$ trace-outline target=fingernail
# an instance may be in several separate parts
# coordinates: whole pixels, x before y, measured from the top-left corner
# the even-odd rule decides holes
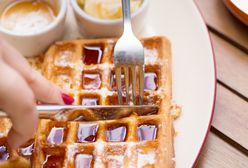
[[[68,105],[72,105],[73,101],[74,103],[74,98],[67,94],[63,93],[61,94],[62,96],[62,98],[65,104]]]

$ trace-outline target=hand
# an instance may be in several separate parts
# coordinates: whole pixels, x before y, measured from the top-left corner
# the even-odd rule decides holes
[[[0,40],[0,108],[6,111],[11,120],[13,125],[8,135],[8,143],[13,149],[17,149],[21,145],[27,141],[33,136],[37,128],[38,122],[38,114],[35,108],[36,104],[35,99],[39,100],[43,102],[55,104],[72,104],[74,99],[66,94],[63,94],[60,89],[50,83],[37,72],[32,69],[29,65],[25,58],[16,50],[11,46],[4,41]]]

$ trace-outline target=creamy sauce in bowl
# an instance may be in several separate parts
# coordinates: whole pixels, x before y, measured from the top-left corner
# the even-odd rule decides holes
[[[54,21],[57,15],[57,11],[50,6],[47,2],[36,0],[32,0],[34,1],[19,1],[12,3],[6,7],[4,11],[1,13],[0,18],[0,25],[4,28],[10,31],[20,34],[30,34],[35,33],[41,30],[47,26]]]

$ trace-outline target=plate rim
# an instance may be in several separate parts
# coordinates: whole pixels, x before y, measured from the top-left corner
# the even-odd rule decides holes
[[[229,11],[234,16],[241,22],[247,26],[248,26],[248,13],[241,8],[240,7],[239,5],[231,0],[222,0],[225,6]]]
[[[208,137],[212,123],[215,111],[216,100],[217,92],[217,72],[216,57],[211,36],[210,37],[210,32],[207,27],[206,22],[206,20],[203,15],[202,11],[201,11],[199,6],[196,1],[197,0],[193,0],[193,3],[196,8],[196,13],[197,11],[199,15],[204,24],[203,25],[204,28],[208,35],[208,41],[209,41],[212,52],[214,72],[214,92],[212,105],[212,109],[210,119],[208,125],[208,127],[205,133],[205,135],[200,148],[191,167],[196,167],[199,160],[199,158],[202,152],[203,148],[206,143],[206,141]]]

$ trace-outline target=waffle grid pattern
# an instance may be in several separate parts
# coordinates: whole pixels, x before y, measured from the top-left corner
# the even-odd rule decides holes
[[[54,155],[64,159],[59,160],[57,165],[60,165],[64,167],[76,167],[76,165],[81,163],[75,161],[78,155],[87,155],[92,158],[91,163],[95,167],[121,167],[121,165],[125,165],[127,167],[140,167],[149,163],[154,164],[158,145],[158,139],[160,139],[160,132],[155,132],[155,136],[142,137],[137,133],[143,131],[138,131],[140,126],[152,125],[159,131],[160,123],[160,119],[158,117],[151,119],[147,117],[138,120],[134,117],[125,118],[118,121],[114,121],[84,122],[60,122],[47,120],[43,120],[40,122],[39,131],[36,138],[36,147],[37,153],[34,158],[35,163],[39,163],[35,167],[41,167],[45,160],[47,155]],[[86,132],[89,125],[95,125],[97,130],[93,141],[84,141],[80,141],[80,125]],[[49,135],[54,128],[64,128],[63,139],[60,143],[55,143],[48,140]],[[116,133],[121,137],[111,136],[112,140],[108,138],[108,132],[115,128],[125,128],[123,132]],[[146,155],[148,157],[152,157],[153,160],[142,162],[142,157]],[[155,138],[152,140],[141,140],[141,138]],[[132,158],[136,155],[136,159]],[[120,141],[123,137],[123,142]],[[153,131],[151,128],[149,131]]]
[[[69,43],[65,42],[59,43],[51,47],[46,55],[44,63],[45,63],[44,74],[47,78],[71,94],[76,99],[75,104],[82,104],[82,99],[87,98],[93,98],[97,99],[97,105],[112,105],[117,104],[117,94],[114,79],[113,50],[116,40],[103,39],[101,40],[80,40]],[[161,67],[164,67],[163,63],[167,63],[162,57],[163,52],[161,50],[163,47],[162,39],[156,38],[158,39],[151,39],[154,41],[146,40],[142,41],[146,48],[145,52],[147,61],[146,60],[145,71],[148,73],[156,73],[159,88],[152,90],[146,90],[144,100],[146,104],[160,104],[159,100],[163,99],[161,92],[165,91],[164,90],[162,83],[166,80],[166,84],[168,82],[165,78],[167,78],[166,74],[161,74]],[[86,58],[85,53],[89,52],[86,48],[90,48],[95,47],[91,52],[100,55],[98,61],[100,62],[93,64],[89,64],[85,62]],[[164,88],[168,90],[166,92],[170,96],[169,88]],[[123,98],[125,103],[125,92],[123,92]],[[98,84],[91,85],[90,82],[94,82]],[[154,57],[158,57],[155,61]],[[88,80],[88,85],[86,82]]]
[[[170,43],[165,37],[152,37],[141,40],[145,48],[145,70],[147,76],[153,74],[144,81],[148,83],[145,92],[144,104],[155,104],[160,106],[159,110],[156,114],[152,114],[147,116],[137,116],[135,113],[128,117],[116,120],[98,121],[93,122],[85,121],[81,118],[80,113],[69,114],[65,115],[65,121],[47,120],[40,120],[38,130],[34,140],[24,146],[22,151],[19,155],[15,154],[16,158],[22,159],[21,163],[14,162],[12,155],[6,162],[0,162],[0,167],[5,164],[18,166],[39,168],[58,167],[70,168],[89,167],[160,167],[170,168],[175,166],[173,144],[174,130],[172,125],[173,119],[170,113],[171,105],[171,62]],[[79,104],[88,105],[113,105],[117,104],[117,95],[113,81],[113,75],[114,67],[112,54],[116,39],[106,39],[84,40],[79,40],[60,42],[50,47],[44,58],[43,66],[40,70],[45,77],[72,95],[75,99],[75,105]],[[122,95],[125,103],[125,94]],[[28,155],[23,158],[23,153]],[[9,153],[15,152],[9,149]],[[87,54],[92,56],[87,58]]]

